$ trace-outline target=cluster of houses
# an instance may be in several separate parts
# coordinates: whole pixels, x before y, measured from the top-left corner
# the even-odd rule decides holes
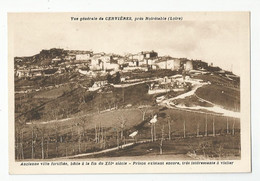
[[[156,82],[151,83],[149,87],[148,94],[155,94],[168,92],[173,91],[177,92],[180,91],[184,91],[184,90],[187,85],[184,80],[182,75],[176,74],[178,75],[176,75],[169,77],[165,76],[164,78],[161,78]]]
[[[136,54],[130,54],[123,56],[113,54],[97,53],[93,53],[93,51],[87,51],[69,50],[66,55],[60,57],[56,57],[52,59],[50,65],[47,67],[28,68],[20,67],[16,70],[16,76],[21,78],[24,77],[47,76],[56,73],[63,73],[69,71],[76,71],[82,74],[86,75],[95,76],[97,72],[115,72],[122,71],[124,72],[136,70],[140,70],[147,71],[153,69],[155,70],[160,69],[178,70],[180,69],[188,71],[195,69],[208,67],[207,63],[197,60],[181,59],[168,56],[159,57],[157,52],[153,51],[143,51]]]
[[[34,77],[49,76],[53,75],[56,72],[60,72],[62,71],[61,67],[60,69],[51,67],[49,68],[44,68],[41,67],[37,68],[21,68],[17,70],[16,69],[15,75],[20,78],[25,77]]]

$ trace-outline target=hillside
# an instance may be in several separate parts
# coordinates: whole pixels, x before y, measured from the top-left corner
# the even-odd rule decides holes
[[[99,82],[106,80],[106,76],[90,77],[84,76],[77,72],[67,72],[44,77],[35,77],[15,80],[16,91],[26,91],[15,94],[15,116],[17,141],[24,144],[23,157],[27,159],[32,158],[55,158],[71,156],[83,153],[90,153],[117,147],[118,151],[104,154],[96,157],[151,156],[160,153],[160,140],[164,141],[163,156],[176,155],[181,155],[185,157],[196,149],[199,156],[209,156],[213,158],[225,157],[240,157],[240,120],[239,116],[240,98],[240,82],[238,77],[230,78],[227,74],[202,70],[191,71],[184,77],[177,71],[165,70],[139,71],[125,72],[121,74],[131,79],[124,82],[107,83],[93,90],[88,88]],[[197,145],[205,144],[209,143],[207,152],[203,153]],[[130,143],[134,146],[125,149],[118,149],[123,145]],[[152,87],[156,90],[168,90],[149,94]],[[20,150],[16,149],[16,155],[21,156]],[[141,145],[135,141],[146,141]],[[231,141],[237,145],[227,145]],[[214,148],[221,151],[213,152]],[[134,132],[137,136],[131,136]],[[155,122],[151,122],[152,118]]]
[[[68,53],[68,51],[66,50],[54,48],[53,49],[47,50],[43,50],[38,54],[32,56],[26,57],[16,57],[14,58],[15,64],[15,66],[19,65],[20,66],[39,66],[50,65],[53,58],[60,57],[65,57]]]

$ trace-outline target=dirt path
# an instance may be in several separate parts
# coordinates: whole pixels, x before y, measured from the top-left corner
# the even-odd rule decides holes
[[[140,144],[152,142],[152,140],[150,139],[145,139],[147,140],[142,140],[125,144],[123,145],[118,146],[120,147],[115,147],[95,152],[85,153],[63,157],[53,158],[52,160],[70,159],[77,158],[85,157],[89,156],[93,156],[110,152],[115,151],[120,149],[125,148],[132,146],[136,144]],[[198,158],[187,155],[185,155],[186,157],[196,159],[202,159],[201,156],[199,157]],[[221,134],[217,134],[214,136],[212,134],[208,134],[207,137],[212,137],[218,136]],[[193,138],[198,136],[190,136],[186,138]],[[200,135],[200,137],[203,137],[203,135]],[[161,139],[158,139],[154,141],[157,141]],[[182,139],[184,139],[183,137]]]
[[[99,151],[96,152],[86,153],[75,155],[64,157],[54,158],[54,160],[57,159],[68,159],[77,158],[81,157],[92,156],[100,154],[107,153],[113,151],[119,150],[120,149],[129,147],[135,144],[140,144],[144,143],[151,142],[150,138],[149,140],[145,140],[129,143],[122,145],[118,146],[120,147],[115,147]]]
[[[48,124],[57,123],[69,121],[74,119],[78,119],[83,117],[92,116],[96,114],[94,113],[88,113],[90,114],[86,114],[72,117],[61,119],[56,119],[48,121],[44,121],[38,122],[37,121],[33,122],[28,122],[25,124],[29,125],[33,124],[37,125],[41,125]],[[114,111],[121,110],[126,110],[126,108],[124,109],[125,108],[116,109],[114,106],[113,108],[100,111],[98,114],[101,114]],[[135,108],[127,108],[129,111],[129,109],[133,110]]]
[[[212,115],[216,115],[220,116],[220,114],[223,116],[233,117],[236,118],[240,118],[240,112],[236,112],[225,109],[220,106],[215,104],[196,95],[196,90],[201,87],[205,85],[208,85],[208,83],[201,83],[200,80],[189,80],[191,81],[186,81],[193,84],[193,87],[191,91],[184,93],[176,97],[168,99],[165,99],[159,102],[159,105],[169,107],[167,108],[182,110],[192,112],[208,114]],[[210,104],[214,106],[212,107],[206,107],[198,106],[188,107],[184,105],[174,105],[172,102],[173,100],[182,99],[193,95],[197,97],[197,98]],[[199,110],[206,110],[211,112],[215,112],[217,114],[211,113],[209,113],[201,111]],[[192,111],[195,110],[197,111]]]
[[[155,79],[147,80],[146,80],[138,82],[133,83],[119,84],[110,84],[116,88],[123,88],[132,86],[141,84],[151,82],[160,80],[160,78]]]

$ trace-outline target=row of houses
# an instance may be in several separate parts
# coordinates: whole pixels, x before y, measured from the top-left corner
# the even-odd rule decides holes
[[[153,69],[161,69],[178,70],[180,69],[188,71],[195,69],[204,68],[208,66],[207,63],[197,60],[192,60],[181,58],[174,58],[167,56],[159,57],[157,52],[153,51],[143,51],[136,54],[130,54],[123,56],[113,54],[97,53],[93,53],[93,51],[86,51],[70,50],[65,57],[56,57],[52,59],[53,67],[47,69],[51,69],[59,67],[64,66],[68,68],[72,68],[76,71],[78,71],[83,74],[87,75],[86,71],[106,71],[104,72],[113,71],[115,72],[120,71],[132,71],[138,69],[143,71],[147,71]],[[33,69],[30,67],[26,69],[18,69],[15,74],[19,77],[41,76],[46,75],[46,69],[37,68],[39,69]],[[57,72],[62,74],[62,70]]]
[[[72,60],[79,63],[87,63],[90,69],[96,71],[102,70],[109,71],[119,71],[119,69],[129,69],[131,70],[136,69],[140,69],[140,67],[148,67],[148,69],[167,69],[174,70],[183,69],[188,71],[194,69],[208,67],[207,63],[197,60],[193,60],[174,58],[168,56],[160,57],[159,58],[158,53],[152,50],[153,51],[143,51],[136,54],[130,54],[126,56],[122,56],[111,54],[99,53],[95,53],[95,55],[92,51],[76,52],[70,53],[64,60]],[[56,58],[52,61],[59,61],[62,59]]]

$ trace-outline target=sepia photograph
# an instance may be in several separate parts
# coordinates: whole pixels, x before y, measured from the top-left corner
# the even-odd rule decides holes
[[[42,167],[48,168],[48,173],[61,173],[68,168],[70,173],[144,173],[159,172],[163,173],[200,172],[249,172],[251,162],[250,147],[250,12],[213,12],[143,13],[8,13],[9,89],[9,126],[10,169],[14,173],[41,172]],[[146,170],[140,170],[140,166],[147,167]],[[54,172],[57,166],[61,171]]]

